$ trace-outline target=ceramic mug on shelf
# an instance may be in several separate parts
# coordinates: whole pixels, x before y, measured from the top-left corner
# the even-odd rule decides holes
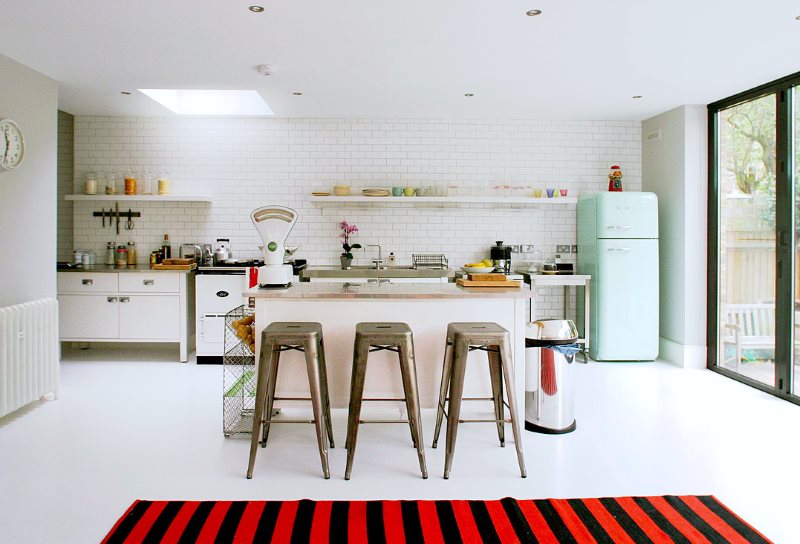
[[[411,187],[405,187],[403,191],[404,195],[408,197],[413,196],[414,196],[416,191],[415,188]]]
[[[403,195],[404,190],[403,187],[398,186],[394,186],[391,190],[394,197],[398,197]]]

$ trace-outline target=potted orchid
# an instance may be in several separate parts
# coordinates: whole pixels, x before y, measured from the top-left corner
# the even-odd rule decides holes
[[[350,242],[350,236],[358,232],[358,227],[354,224],[350,224],[344,220],[339,223],[340,235],[342,242],[343,253],[340,258],[342,269],[350,269],[353,258],[352,249],[361,249],[361,245],[356,243],[351,245]]]

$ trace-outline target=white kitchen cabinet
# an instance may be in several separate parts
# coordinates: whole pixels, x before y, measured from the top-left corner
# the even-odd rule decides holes
[[[119,307],[119,326],[120,338],[135,340],[168,340],[179,336],[180,310],[180,296],[149,296],[141,295],[139,296],[120,296]]]
[[[118,296],[112,296],[89,294],[60,294],[58,298],[59,304],[59,333],[61,338],[89,338],[109,340],[118,338],[119,334],[118,311]]]
[[[185,362],[195,342],[194,289],[194,274],[185,272],[171,272],[142,270],[92,272],[72,271],[58,273],[59,335],[61,341],[88,342],[173,342],[179,344],[181,362]]]

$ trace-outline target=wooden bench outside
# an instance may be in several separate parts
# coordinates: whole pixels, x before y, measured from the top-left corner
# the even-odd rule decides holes
[[[722,327],[727,331],[723,333],[723,364],[736,367],[737,371],[745,349],[775,349],[775,305],[771,303],[759,303],[757,304],[728,304],[723,307]],[[735,348],[734,354],[728,356],[726,347],[732,344]]]

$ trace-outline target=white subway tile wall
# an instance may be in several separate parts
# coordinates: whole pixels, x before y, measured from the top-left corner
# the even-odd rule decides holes
[[[314,264],[337,264],[341,250],[336,223],[344,219],[359,226],[354,242],[381,244],[385,256],[393,251],[399,264],[410,263],[412,252],[444,252],[453,267],[484,258],[496,239],[509,244],[533,244],[546,257],[554,255],[557,245],[576,244],[576,205],[542,206],[479,204],[429,204],[413,207],[381,200],[379,205],[311,203],[310,192],[331,189],[334,184],[351,185],[353,195],[368,187],[445,185],[449,187],[490,189],[498,186],[568,189],[570,196],[606,190],[608,167],[619,163],[624,171],[624,190],[641,191],[641,123],[632,121],[588,121],[393,119],[138,118],[79,116],[75,118],[75,193],[81,193],[85,176],[93,171],[105,179],[108,172],[124,173],[131,170],[151,173],[169,172],[174,193],[212,195],[213,203],[122,202],[121,212],[141,211],[132,231],[101,227],[100,219],[92,217],[106,202],[76,202],[74,206],[74,247],[96,251],[100,259],[108,241],[136,243],[141,263],[168,232],[175,252],[180,243],[211,243],[217,238],[230,238],[235,258],[257,258],[260,240],[248,217],[252,209],[270,203],[294,208],[300,216],[287,244],[301,246],[296,255]],[[560,290],[540,297],[542,307],[561,308]],[[355,252],[356,264],[368,264],[375,250]],[[573,253],[562,257],[574,261]],[[71,228],[65,221],[58,228]]]

